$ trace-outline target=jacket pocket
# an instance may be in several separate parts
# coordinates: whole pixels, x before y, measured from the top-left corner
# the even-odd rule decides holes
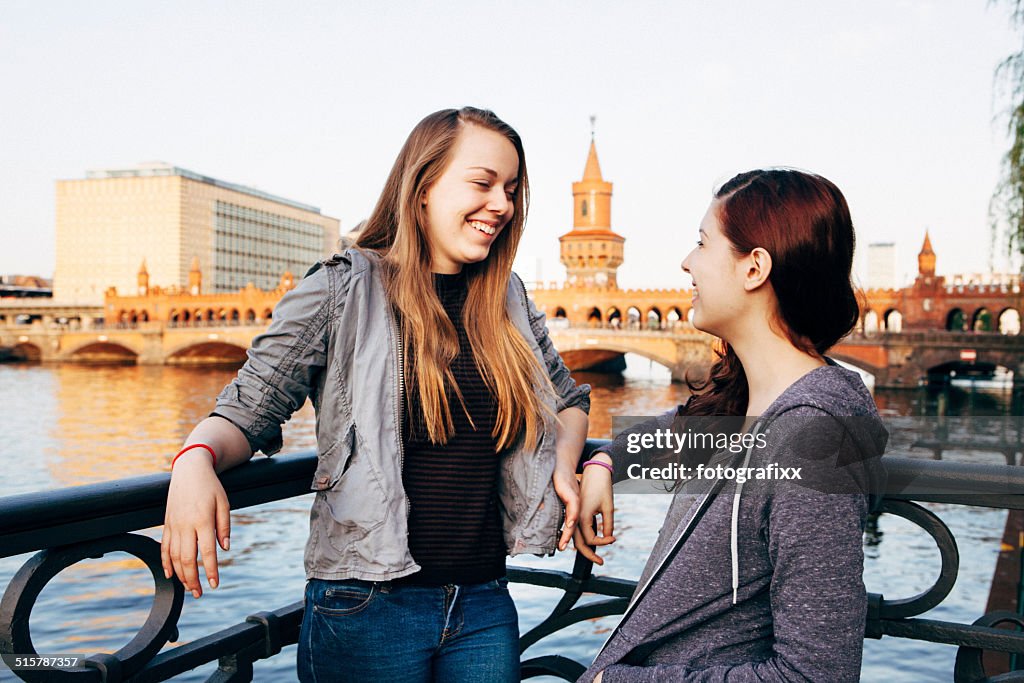
[[[333,488],[344,474],[349,465],[349,461],[354,451],[356,436],[355,424],[351,424],[346,429],[342,438],[334,440],[326,450],[318,454],[318,465],[311,486],[312,491],[324,491]]]
[[[355,585],[350,582],[338,582],[336,587],[328,588],[312,602],[314,611],[324,616],[335,617],[354,615],[366,609],[377,595],[378,591],[375,583],[369,586]]]
[[[329,514],[323,521],[326,526],[326,537],[338,552],[349,550],[353,544],[361,541],[384,523],[387,510],[386,497],[380,474],[374,466],[372,454],[360,448],[358,434],[353,426],[346,437],[338,446],[339,453],[332,453],[330,457],[324,457],[324,468],[333,467],[330,474],[319,472],[313,484],[317,485],[326,478],[328,486],[319,490]]]

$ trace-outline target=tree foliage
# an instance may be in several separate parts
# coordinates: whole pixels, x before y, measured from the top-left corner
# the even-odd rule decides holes
[[[1008,255],[1024,256],[1024,49],[1006,57],[996,69],[996,85],[1010,102],[1005,112],[1007,129],[1010,139],[1010,148],[1003,157],[1001,177],[991,200],[990,211],[996,233],[1004,232],[1004,244]],[[1024,0],[1008,0],[1012,25],[1024,29]]]

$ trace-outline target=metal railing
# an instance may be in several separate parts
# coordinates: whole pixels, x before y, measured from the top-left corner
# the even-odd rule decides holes
[[[28,621],[40,592],[55,575],[82,559],[120,551],[138,557],[151,571],[157,591],[149,616],[134,638],[116,653],[89,656],[79,668],[60,670],[20,670],[17,674],[26,681],[162,681],[215,661],[219,666],[208,682],[252,681],[254,661],[271,657],[298,641],[303,605],[301,601],[270,611],[255,613],[240,623],[160,653],[166,644],[175,640],[185,592],[179,581],[164,578],[157,541],[131,532],[161,524],[170,476],[160,474],[77,487],[0,498],[0,557],[38,551],[12,578],[0,602],[0,654],[34,654]],[[958,646],[954,681],[1024,681],[1024,672],[1013,672],[986,680],[981,657],[986,650],[1024,656],[1024,633],[998,628],[1002,624],[1024,629],[1024,618],[1014,612],[992,612],[969,624],[918,618],[943,602],[957,581],[959,556],[955,538],[940,518],[918,503],[933,502],[1024,511],[1024,467],[969,464],[886,457],[890,493],[882,501],[882,512],[900,516],[919,526],[933,538],[940,552],[941,570],[934,584],[913,597],[894,599],[870,593],[865,638],[900,637]],[[584,620],[624,613],[636,582],[592,575],[592,564],[578,554],[572,572],[509,567],[511,581],[562,590],[562,595],[546,618],[521,636],[521,652],[561,629]],[[221,476],[233,510],[307,494],[316,465],[315,453],[307,452],[248,463]],[[584,664],[558,654],[523,659],[521,673],[523,679],[546,674],[573,681],[585,670]],[[599,599],[576,605],[583,594],[598,594]],[[588,440],[587,453],[606,441]]]

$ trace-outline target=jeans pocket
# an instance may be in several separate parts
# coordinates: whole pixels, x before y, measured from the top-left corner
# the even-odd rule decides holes
[[[361,612],[369,606],[379,592],[376,584],[355,583],[346,581],[342,582],[325,582],[326,588],[314,592],[313,603],[313,611],[324,616],[348,616]]]

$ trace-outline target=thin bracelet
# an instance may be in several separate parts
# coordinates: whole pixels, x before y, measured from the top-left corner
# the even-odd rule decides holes
[[[584,462],[582,467],[584,468],[589,465],[598,465],[607,469],[614,477],[614,470],[613,466],[605,462],[594,459],[591,459]]]
[[[172,459],[171,468],[173,470],[174,465],[178,458],[189,450],[197,448],[202,448],[207,450],[211,456],[213,461],[213,467],[216,468],[217,462],[217,456],[213,449],[208,445],[201,443],[196,443],[185,447],[178,452],[176,456]]]

